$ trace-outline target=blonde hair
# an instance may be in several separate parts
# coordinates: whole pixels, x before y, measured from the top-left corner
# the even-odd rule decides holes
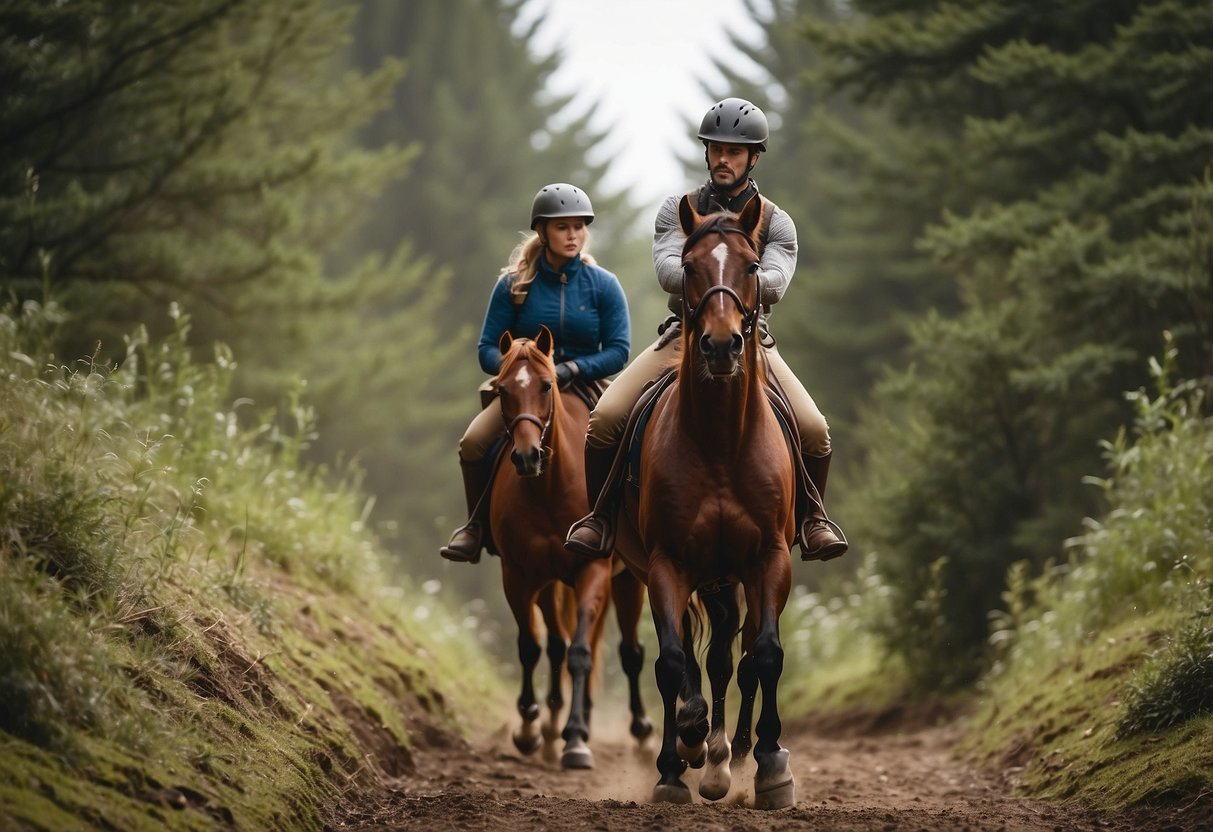
[[[523,232],[523,239],[511,252],[508,263],[501,268],[498,278],[512,274],[515,278],[511,286],[511,296],[515,305],[521,305],[526,299],[530,284],[534,279],[538,269],[539,259],[543,256],[544,246],[540,236],[535,232]],[[590,239],[587,231],[586,243],[580,255],[583,262],[593,265],[597,262],[588,251]]]

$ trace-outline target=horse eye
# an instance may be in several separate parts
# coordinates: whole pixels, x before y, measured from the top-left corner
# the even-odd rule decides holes
[[[756,274],[759,269],[759,263],[754,261],[747,269],[747,273],[752,274]]]
[[[544,380],[541,386],[542,393],[549,393],[553,387],[553,383],[549,380]]]

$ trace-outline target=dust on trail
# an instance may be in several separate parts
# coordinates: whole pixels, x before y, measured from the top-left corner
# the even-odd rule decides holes
[[[415,771],[374,800],[363,803],[330,828],[347,832],[382,830],[447,830],[615,832],[638,830],[695,830],[699,832],[772,832],[776,830],[1002,830],[1006,832],[1165,829],[1180,832],[1211,828],[1203,821],[1171,814],[1109,815],[1014,797],[1001,773],[977,771],[952,754],[957,731],[954,725],[911,727],[893,732],[827,737],[804,726],[786,725],[781,742],[791,750],[791,764],[797,784],[797,805],[773,812],[747,808],[752,804],[753,760],[734,767],[732,788],[725,799],[710,804],[697,795],[699,772],[691,768],[684,777],[696,802],[683,806],[647,802],[658,777],[654,762],[659,737],[641,751],[626,733],[624,719],[595,712],[594,770],[562,771],[555,756],[563,745],[558,738],[552,759],[523,756],[514,749],[507,726],[473,743],[446,736],[415,755]]]

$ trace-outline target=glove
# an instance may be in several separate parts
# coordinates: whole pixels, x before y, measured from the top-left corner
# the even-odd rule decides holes
[[[556,365],[556,373],[558,389],[563,390],[567,389],[574,379],[579,373],[579,369],[575,362],[571,361],[566,361]]]

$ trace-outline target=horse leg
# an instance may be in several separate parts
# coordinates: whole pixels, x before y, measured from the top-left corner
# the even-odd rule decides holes
[[[522,721],[520,727],[512,736],[515,747],[524,754],[533,754],[539,747],[542,741],[534,726],[540,715],[540,708],[536,701],[533,684],[533,673],[542,652],[536,635],[531,592],[511,580],[507,573],[504,578],[507,599],[518,627],[518,655],[522,671],[521,692],[517,702],[517,709]]]
[[[640,674],[644,661],[644,649],[639,639],[639,621],[644,601],[644,586],[629,569],[625,569],[612,579],[612,595],[616,608],[616,615],[621,634],[619,653],[622,667],[628,680],[629,704],[631,715],[630,733],[641,746],[652,733],[653,726],[644,709],[640,695]]]
[[[568,655],[568,668],[571,679],[570,710],[562,736],[566,744],[561,757],[562,768],[593,769],[593,755],[587,743],[589,736],[589,722],[592,703],[589,686],[597,637],[601,634],[601,625],[609,598],[610,560],[595,560],[586,565],[577,576],[577,626]]]
[[[790,581],[789,557],[785,552],[782,557],[773,557],[760,583],[760,589],[746,598],[752,608],[759,610],[759,627],[752,652],[763,699],[756,727],[756,742],[754,754],[757,765],[755,780],[755,809],[777,809],[795,805],[795,783],[789,765],[789,752],[780,746],[781,722],[778,712],[777,688],[783,667],[784,653],[779,637],[778,618],[786,602]]]
[[[702,693],[702,674],[694,648],[694,622],[689,611],[683,615],[683,649],[686,656],[686,668],[680,697],[682,701],[677,717],[678,751],[681,757],[689,763],[692,768],[702,768],[706,761],[706,740],[709,731],[708,708]]]
[[[545,621],[547,632],[547,652],[550,670],[549,692],[546,700],[548,715],[542,726],[544,759],[551,762],[556,760],[555,740],[559,735],[558,721],[564,704],[563,693],[563,677],[568,649],[568,636],[557,606],[556,593],[562,586],[553,581],[541,590],[537,602]]]
[[[736,586],[729,586],[716,593],[708,594],[700,592],[711,626],[711,638],[706,660],[706,666],[712,695],[711,728],[707,743],[707,766],[699,786],[700,796],[710,800],[718,800],[726,796],[731,785],[730,748],[725,725],[725,703],[728,685],[733,675],[733,654],[732,647],[740,617]]]
[[[691,803],[691,793],[681,779],[687,764],[677,750],[676,725],[677,699],[684,686],[688,661],[682,633],[683,617],[692,590],[683,574],[665,559],[657,556],[657,563],[650,571],[648,592],[659,648],[659,655],[655,663],[656,679],[663,703],[663,721],[662,744],[656,762],[659,773],[659,782],[654,788],[652,800],[656,802]]]
[[[743,654],[737,665],[737,680],[741,697],[736,726],[732,742],[732,758],[735,763],[742,761],[749,753],[752,747],[753,710],[759,683],[753,657],[743,644]]]

